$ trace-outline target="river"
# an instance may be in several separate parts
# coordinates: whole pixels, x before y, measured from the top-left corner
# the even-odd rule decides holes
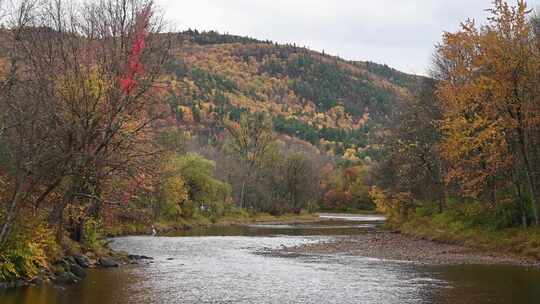
[[[369,229],[374,229],[382,219],[376,216],[356,216],[322,215],[336,220],[316,223],[292,225],[267,224],[236,227],[197,229],[174,236],[160,237],[143,236],[115,238],[110,245],[115,249],[154,257],[154,261],[147,265],[125,266],[117,269],[91,270],[87,278],[80,284],[64,288],[51,286],[19,288],[0,292],[0,304],[47,304],[52,303],[69,304],[178,303],[376,303],[384,304],[427,303],[540,303],[540,270],[511,266],[419,266],[403,261],[391,261],[338,254],[328,255],[305,255],[285,257],[278,257],[267,254],[268,249],[329,240],[347,235],[362,233]]]

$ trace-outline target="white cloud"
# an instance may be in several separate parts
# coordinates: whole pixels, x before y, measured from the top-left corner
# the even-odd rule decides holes
[[[157,0],[156,2],[163,8],[166,16],[180,30],[190,28],[202,30],[213,30],[263,39],[268,39],[282,43],[296,43],[320,51],[324,49],[327,53],[338,55],[350,60],[367,60],[385,63],[404,71],[415,73],[424,73],[428,70],[434,45],[440,40],[443,31],[452,31],[458,28],[459,23],[470,17],[480,20],[485,20],[485,9],[491,6],[491,0],[315,0]]]

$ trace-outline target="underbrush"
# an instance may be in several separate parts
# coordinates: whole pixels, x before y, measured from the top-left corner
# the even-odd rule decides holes
[[[61,256],[61,248],[56,244],[53,231],[44,225],[40,224],[33,226],[32,223],[37,222],[30,217],[24,224],[19,224],[15,225],[10,238],[1,250],[0,257],[0,281],[8,282],[18,280],[31,280],[36,277],[41,269],[47,269],[49,265],[49,261],[53,260]],[[31,230],[27,227],[33,227]]]
[[[185,218],[181,217],[165,219],[160,219],[151,224],[147,223],[124,223],[105,228],[105,235],[110,236],[149,234],[152,232],[152,224],[159,233],[190,229],[196,227],[221,226],[240,225],[258,222],[292,222],[313,221],[319,218],[316,214],[305,212],[298,214],[285,214],[277,216],[266,213],[251,213],[244,209],[238,208],[231,208],[223,214],[219,216],[212,215],[196,214],[189,218]]]
[[[394,226],[403,233],[441,242],[457,244],[486,251],[514,254],[531,258],[540,259],[540,227],[520,227],[519,215],[508,206],[502,205],[495,208],[488,208],[478,203],[468,203],[457,207],[454,203],[446,212],[438,213],[433,205],[425,204],[421,207],[417,207],[405,220]]]

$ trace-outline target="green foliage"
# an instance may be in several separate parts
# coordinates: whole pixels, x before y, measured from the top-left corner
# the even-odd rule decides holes
[[[45,266],[43,258],[44,258],[43,252],[33,243],[28,242],[20,245],[19,243],[17,247],[11,247],[0,255],[0,281],[11,281],[22,278],[32,278],[38,274],[38,267]]]
[[[99,251],[104,245],[103,238],[103,233],[101,220],[92,218],[88,218],[84,223],[84,241],[83,239],[84,244],[90,251],[95,252]]]
[[[471,218],[463,218],[463,214],[450,211],[445,212],[425,216],[418,213],[399,226],[401,232],[419,237],[443,242],[460,244],[483,250],[490,252],[506,252],[531,257],[536,259],[540,258],[540,230],[532,228],[525,229],[521,228],[516,228],[494,229],[486,225],[471,222]],[[477,216],[472,215],[474,219]]]
[[[181,169],[178,163],[178,156],[175,154],[165,158],[162,165],[161,174],[159,181],[159,191],[156,200],[153,205],[154,213],[154,217],[159,217],[164,216],[168,218],[174,218],[180,216],[182,213],[181,206],[188,200],[188,194],[184,179],[183,180]]]
[[[224,76],[217,74],[211,72],[203,69],[198,68],[194,68],[188,72],[189,74],[203,95],[197,96],[198,97],[202,97],[206,96],[214,90],[220,90],[224,92],[233,92],[238,89],[237,85],[234,81],[229,79]]]
[[[319,144],[320,136],[317,131],[314,127],[295,119],[286,119],[279,115],[274,121],[274,127],[277,132],[289,135],[294,136],[307,141],[315,145]]]
[[[190,153],[183,155],[176,155],[171,157],[166,165],[167,169],[166,174],[162,180],[161,187],[161,194],[160,198],[161,204],[160,213],[168,217],[173,217],[182,216],[188,218],[193,217],[200,213],[210,216],[223,214],[225,207],[229,200],[231,189],[229,185],[216,179],[213,177],[214,163],[195,153]]]
[[[319,144],[320,139],[324,139],[328,141],[344,143],[346,149],[347,148],[353,146],[365,147],[367,144],[367,128],[352,130],[347,130],[335,128],[323,128],[319,130],[316,128],[306,123],[302,122],[297,119],[287,119],[281,116],[277,116],[274,120],[274,128],[279,133],[290,135],[307,141],[315,145]]]
[[[241,43],[245,44],[250,43],[272,43],[269,41],[263,41],[252,38],[225,34],[221,34],[215,31],[206,31],[200,32],[197,30],[191,30],[191,29],[180,33],[180,36],[182,36],[186,39],[198,44],[203,45],[223,44],[236,43]]]
[[[450,199],[447,208],[441,213],[439,209],[438,203],[430,201],[424,202],[417,202],[413,212],[417,218],[429,217],[433,218],[434,223],[440,224],[442,228],[443,225],[454,226],[462,226],[467,229],[472,228],[480,228],[492,231],[499,231],[518,226],[522,224],[520,216],[520,212],[518,206],[512,202],[502,203],[494,205],[487,205],[478,201],[463,201],[454,199]]]
[[[393,83],[402,87],[414,89],[415,84],[416,86],[416,81],[409,75],[392,68],[385,64],[379,64],[372,62],[366,62],[363,64],[367,69],[367,70]]]
[[[264,67],[269,74],[283,73],[293,80],[291,88],[297,95],[314,102],[323,111],[328,110],[342,103],[349,112],[355,115],[363,115],[366,106],[371,106],[383,112],[390,110],[386,107],[394,102],[394,93],[386,90],[375,85],[364,76],[353,74],[350,70],[345,68],[336,61],[331,63],[317,60],[313,57],[307,54],[298,54],[295,56],[291,56],[286,62],[283,70],[279,68],[276,62],[272,62]]]

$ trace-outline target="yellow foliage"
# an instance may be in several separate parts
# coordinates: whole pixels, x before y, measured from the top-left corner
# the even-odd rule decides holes
[[[382,190],[376,186],[372,187],[369,193],[370,197],[375,204],[378,211],[382,213],[386,216],[389,223],[394,225],[403,222],[408,216],[409,211],[413,209],[411,208],[414,206],[411,193],[406,192],[396,193],[389,194],[391,193]]]
[[[160,188],[161,198],[167,205],[175,210],[177,214],[180,214],[182,204],[186,202],[189,198],[188,189],[183,178],[182,177],[177,164],[177,158],[174,156],[170,156],[164,164],[162,170],[163,174],[163,178],[161,182]]]
[[[354,161],[356,161],[361,160],[357,157],[356,153],[357,153],[356,149],[352,148],[350,148],[346,150],[343,157],[346,159]]]
[[[519,1],[517,7],[511,7],[504,1],[498,0],[494,2],[489,24],[479,29],[473,21],[466,21],[458,33],[446,33],[443,38],[443,44],[438,48],[439,68],[443,73],[443,79],[439,85],[437,94],[443,105],[445,118],[442,122],[443,138],[440,148],[442,156],[451,164],[446,182],[458,182],[464,194],[477,198],[485,192],[505,187],[512,182],[511,174],[517,170],[523,170],[524,165],[519,163],[523,156],[519,145],[527,145],[523,134],[540,126],[531,117],[540,117],[539,109],[534,105],[538,103],[538,87],[531,83],[538,83],[537,72],[540,67],[540,55],[532,34],[532,29],[527,19],[527,11],[525,2]]]

